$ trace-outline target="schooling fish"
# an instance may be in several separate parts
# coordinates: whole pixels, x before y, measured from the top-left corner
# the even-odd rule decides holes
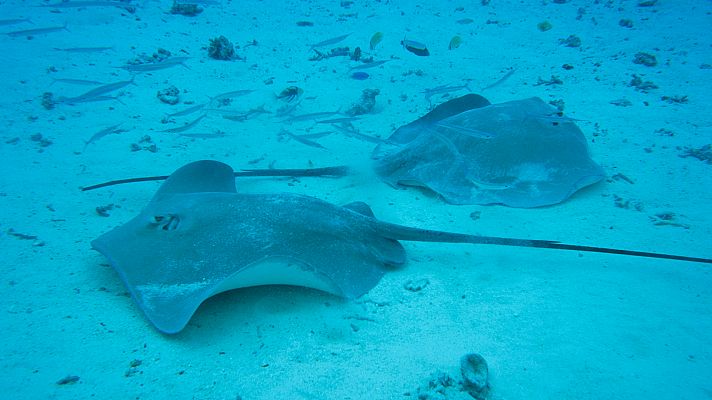
[[[425,44],[416,41],[404,39],[401,43],[405,49],[414,54],[420,56],[429,56],[430,54]]]
[[[198,117],[192,121],[182,126],[162,130],[159,132],[172,133],[179,133],[184,132],[191,129],[199,123],[202,119],[206,117],[206,114],[203,114]]]
[[[5,34],[11,37],[20,37],[25,36],[29,37],[38,35],[42,35],[52,33],[63,31],[68,31],[66,22],[63,26],[58,26],[42,28],[37,28],[33,29],[14,31]]]
[[[191,57],[171,57],[166,59],[159,62],[154,63],[134,64],[130,64],[118,67],[125,70],[129,72],[147,72],[159,70],[169,68],[180,65],[188,69],[191,69],[184,63]]]
[[[33,23],[30,19],[26,18],[16,18],[12,19],[6,19],[0,20],[0,26],[5,26],[18,24],[23,23],[28,23],[33,24]]]
[[[93,89],[81,95],[75,97],[69,98],[62,98],[60,102],[67,103],[77,103],[90,101],[98,97],[103,96],[109,93],[120,89],[130,84],[134,84],[135,86],[134,79],[136,77],[132,77],[132,79],[128,81],[123,81],[112,83],[106,84],[99,87]]]
[[[104,85],[104,83],[99,81],[89,80],[78,79],[66,78],[52,78],[53,81],[51,85],[55,83],[62,83],[76,85],[92,85],[96,86],[100,85]]]
[[[114,47],[76,47],[72,48],[54,48],[54,50],[67,52],[74,53],[88,53],[103,52],[111,50],[114,50]]]
[[[326,149],[325,147],[318,143],[314,141],[302,136],[296,135],[282,128],[278,135],[281,136],[286,136],[300,143],[304,144],[308,146],[317,148]]]
[[[126,132],[126,130],[122,130],[118,128],[124,123],[121,123],[111,126],[99,131],[93,135],[89,140],[85,141],[85,144],[83,152],[86,152],[87,146],[110,134],[116,134]]]

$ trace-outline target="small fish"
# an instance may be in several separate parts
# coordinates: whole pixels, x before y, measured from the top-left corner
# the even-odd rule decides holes
[[[383,37],[383,33],[381,32],[378,32],[374,33],[370,40],[370,50],[374,50],[377,45],[381,42]]]
[[[52,48],[57,51],[61,51],[73,53],[89,53],[102,52],[111,50],[113,51],[115,47],[77,47],[73,48]]]
[[[5,26],[18,24],[22,23],[26,23],[35,24],[28,18],[18,18],[14,19],[6,19],[0,20],[0,26]]]
[[[38,5],[38,7],[55,8],[76,8],[99,7],[114,7],[125,8],[131,6],[130,2],[119,1],[104,1],[99,0],[95,1],[63,1],[55,3]]]
[[[118,129],[123,123],[118,124],[114,125],[101,130],[91,136],[89,140],[85,141],[85,145],[83,151],[84,153],[88,145],[94,143],[100,139],[110,134],[116,134],[126,132],[126,130],[122,130]]]
[[[359,80],[365,80],[369,78],[369,74],[365,72],[361,71],[357,71],[353,73],[352,73],[351,77],[354,79]]]
[[[271,111],[266,110],[262,104],[260,107],[254,108],[246,112],[240,112],[232,110],[217,109],[209,111],[217,111],[221,113],[223,118],[226,119],[239,122],[243,122],[257,115],[271,113]]]
[[[361,119],[358,117],[341,117],[343,118],[338,118],[323,120],[316,121],[317,124],[325,124],[348,123],[359,120]]]
[[[422,93],[426,96],[424,97],[429,100],[433,95],[448,93],[457,91],[465,89],[471,92],[471,90],[468,84],[462,85],[443,85],[430,89],[426,89],[420,93]]]
[[[90,101],[97,100],[97,98],[102,97],[110,92],[115,91],[124,87],[130,84],[134,84],[134,77],[129,81],[123,81],[112,83],[106,84],[93,89],[81,95],[75,97],[69,98],[63,98],[60,102],[67,103],[77,103]]]
[[[77,79],[65,78],[52,78],[53,80],[52,85],[55,83],[62,83],[76,85],[92,85],[96,86],[100,85],[104,85],[104,83],[102,82],[90,80]]]
[[[284,129],[282,129],[279,133],[280,136],[287,136],[296,141],[311,147],[326,149],[325,147],[320,144],[302,136],[299,136],[292,133]]]
[[[169,68],[176,66],[181,65],[188,69],[190,69],[185,63],[186,60],[190,59],[190,57],[171,57],[155,63],[133,64],[126,65],[116,68],[120,68],[130,72],[146,72],[159,70]]]
[[[453,36],[449,43],[448,48],[449,50],[453,50],[457,48],[461,45],[462,41],[461,37],[457,35],[455,36]]]
[[[217,131],[213,133],[179,133],[179,137],[180,136],[191,138],[209,139],[225,137],[227,133],[217,130],[219,131]]]
[[[278,99],[283,100],[287,102],[291,102],[296,99],[299,99],[303,93],[303,89],[296,86],[289,86],[283,90],[276,96]]]
[[[382,139],[372,136],[360,133],[350,125],[342,124],[337,125],[337,124],[330,125],[345,135],[353,138],[365,141],[372,143],[379,144],[385,143],[386,142]]]
[[[514,74],[516,70],[515,68],[511,68],[504,76],[495,82],[481,89],[482,91],[490,89],[499,85],[503,83],[510,77]]]
[[[455,21],[459,24],[464,24],[462,25],[469,24],[470,24],[474,22],[474,20],[470,18],[465,18]]]
[[[184,125],[179,127],[171,128],[160,131],[160,132],[171,133],[179,133],[184,132],[192,128],[200,122],[207,114],[203,114],[194,120]]]
[[[169,114],[167,114],[168,117],[172,117],[183,116],[188,115],[201,110],[206,107],[209,103],[202,103],[204,104],[199,104],[177,112]]]
[[[63,31],[68,31],[66,22],[63,26],[58,26],[42,28],[38,28],[32,29],[15,31],[6,33],[9,37],[19,37],[23,36],[30,37],[34,36],[41,35]]]
[[[329,45],[332,45],[340,42],[347,38],[352,33],[350,33],[343,35],[339,36],[329,39],[313,44],[310,45],[311,50],[312,49]]]
[[[401,43],[405,49],[414,54],[420,56],[429,56],[430,54],[425,44],[416,41],[404,39]]]
[[[386,63],[391,60],[378,60],[380,61],[376,61],[365,63],[364,63],[351,67],[350,70],[356,70],[367,69],[377,67]]]
[[[80,103],[84,103],[104,101],[116,101],[120,103],[126,105],[118,98],[120,97],[114,96],[100,95],[98,96],[88,97],[84,98],[80,97],[71,98],[63,97],[58,97],[56,103],[71,105],[75,105]]]
[[[297,115],[283,119],[281,122],[286,123],[300,122],[302,121],[317,120],[321,118],[330,117],[341,113],[338,111],[331,112],[318,112],[306,114]]]

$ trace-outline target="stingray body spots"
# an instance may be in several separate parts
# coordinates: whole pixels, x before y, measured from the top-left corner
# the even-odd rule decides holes
[[[149,219],[149,223],[156,226],[158,228],[166,231],[170,231],[175,230],[179,227],[180,219],[178,215],[172,214],[166,214],[164,215],[155,215]]]

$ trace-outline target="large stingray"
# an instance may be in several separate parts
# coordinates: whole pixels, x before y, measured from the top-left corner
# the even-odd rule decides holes
[[[451,204],[502,204],[515,207],[538,207],[562,202],[578,190],[601,180],[604,176],[603,170],[590,158],[584,136],[573,120],[558,115],[555,109],[537,98],[493,104],[481,96],[469,94],[440,105],[421,118],[396,130],[388,140],[376,148],[373,155],[376,159],[375,170],[382,179],[393,186],[401,185],[422,186],[435,192]]]
[[[363,203],[354,203],[341,207],[307,196],[292,194],[241,194],[236,192],[234,173],[230,167],[217,161],[198,161],[180,168],[170,176],[138,216],[94,240],[92,246],[107,257],[149,320],[162,332],[175,333],[183,329],[201,303],[215,294],[232,289],[267,284],[288,284],[314,288],[348,298],[356,298],[367,292],[379,282],[387,267],[402,265],[406,259],[404,250],[397,240],[489,244],[601,252],[711,263],[708,259],[563,244],[552,241],[489,237],[417,229],[383,222],[375,219],[369,207]]]

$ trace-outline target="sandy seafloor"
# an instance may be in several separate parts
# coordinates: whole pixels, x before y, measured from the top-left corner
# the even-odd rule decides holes
[[[347,164],[355,173],[339,179],[258,179],[237,181],[242,192],[294,192],[340,204],[365,200],[381,220],[412,226],[469,233],[558,240],[570,243],[712,257],[712,164],[680,154],[712,143],[712,38],[712,2],[705,0],[661,0],[651,7],[639,7],[637,1],[491,1],[488,6],[477,2],[324,1],[222,1],[194,17],[167,14],[171,3],[150,1],[130,12],[114,7],[38,8],[39,1],[2,1],[3,18],[29,18],[33,22],[1,26],[2,32],[67,25],[67,30],[28,38],[1,35],[1,209],[0,354],[2,398],[22,399],[411,399],[440,371],[460,380],[459,357],[475,351],[489,362],[492,399],[712,399],[712,275],[703,264],[548,250],[404,242],[409,264],[386,275],[370,293],[354,301],[295,287],[263,287],[231,291],[206,301],[182,333],[170,337],[156,331],[143,316],[104,257],[90,248],[90,240],[137,215],[159,185],[145,182],[81,193],[80,187],[117,178],[167,174],[189,161],[214,158],[237,168],[297,168]],[[197,139],[159,131],[189,122],[196,114],[161,123],[165,115],[229,90],[252,89],[256,92],[235,100],[231,106],[244,111],[263,105],[272,112],[281,105],[274,95],[292,84],[305,90],[297,113],[332,111],[357,102],[364,88],[380,89],[375,109],[353,124],[363,133],[383,138],[430,110],[423,89],[465,82],[495,103],[537,96],[546,101],[564,100],[566,115],[575,119],[609,178],[549,208],[520,209],[497,206],[453,206],[418,189],[395,190],[377,179],[368,166],[373,144],[334,133],[318,140],[327,150],[277,138],[283,124],[268,113],[237,123],[210,112],[190,133],[225,132],[223,138]],[[76,96],[90,87],[53,83],[53,77],[115,82],[130,79],[130,74],[118,68],[141,53],[153,54],[159,47],[189,58],[183,66],[135,75],[135,83],[111,94],[119,100],[43,108],[41,95]],[[370,36],[380,30],[385,36],[372,55],[392,61],[371,70],[369,80],[352,80],[347,57],[312,62],[309,44],[351,32],[338,46],[361,47],[367,54]],[[216,61],[207,56],[208,41],[220,35],[230,38],[245,61]],[[404,36],[427,43],[432,55],[419,58],[399,45]],[[181,89],[181,105],[159,103],[155,93],[171,85]],[[66,53],[53,48],[109,46],[115,50],[101,53]],[[430,398],[470,399],[454,385],[443,394],[422,390]],[[92,134],[117,123],[126,132],[108,135],[85,147]],[[644,93],[628,85],[634,74],[659,87]],[[656,55],[657,67],[632,63],[638,51]],[[157,151],[130,151],[145,134],[151,137]],[[404,289],[405,282],[427,278],[429,284],[417,294]],[[320,131],[309,122],[285,126],[296,134]],[[676,225],[655,225],[655,214],[674,213]],[[511,67],[517,70],[509,79],[481,93],[481,89],[499,80]],[[573,34],[583,43],[576,49],[558,43]],[[467,92],[461,91],[432,97],[433,105]],[[459,49],[446,49],[454,34],[464,39]],[[564,84],[534,85],[554,75]],[[113,204],[108,217],[98,215],[95,208]],[[687,96],[687,102],[671,103],[661,97]],[[65,376],[79,376],[74,384],[57,385]],[[542,33],[536,25],[549,20],[553,29]],[[610,104],[619,98],[631,101],[628,107]],[[297,20],[314,22],[312,27],[297,26]],[[634,183],[610,178],[621,173]],[[632,27],[619,26],[620,19],[630,19]],[[37,237],[26,241],[11,232]]]

